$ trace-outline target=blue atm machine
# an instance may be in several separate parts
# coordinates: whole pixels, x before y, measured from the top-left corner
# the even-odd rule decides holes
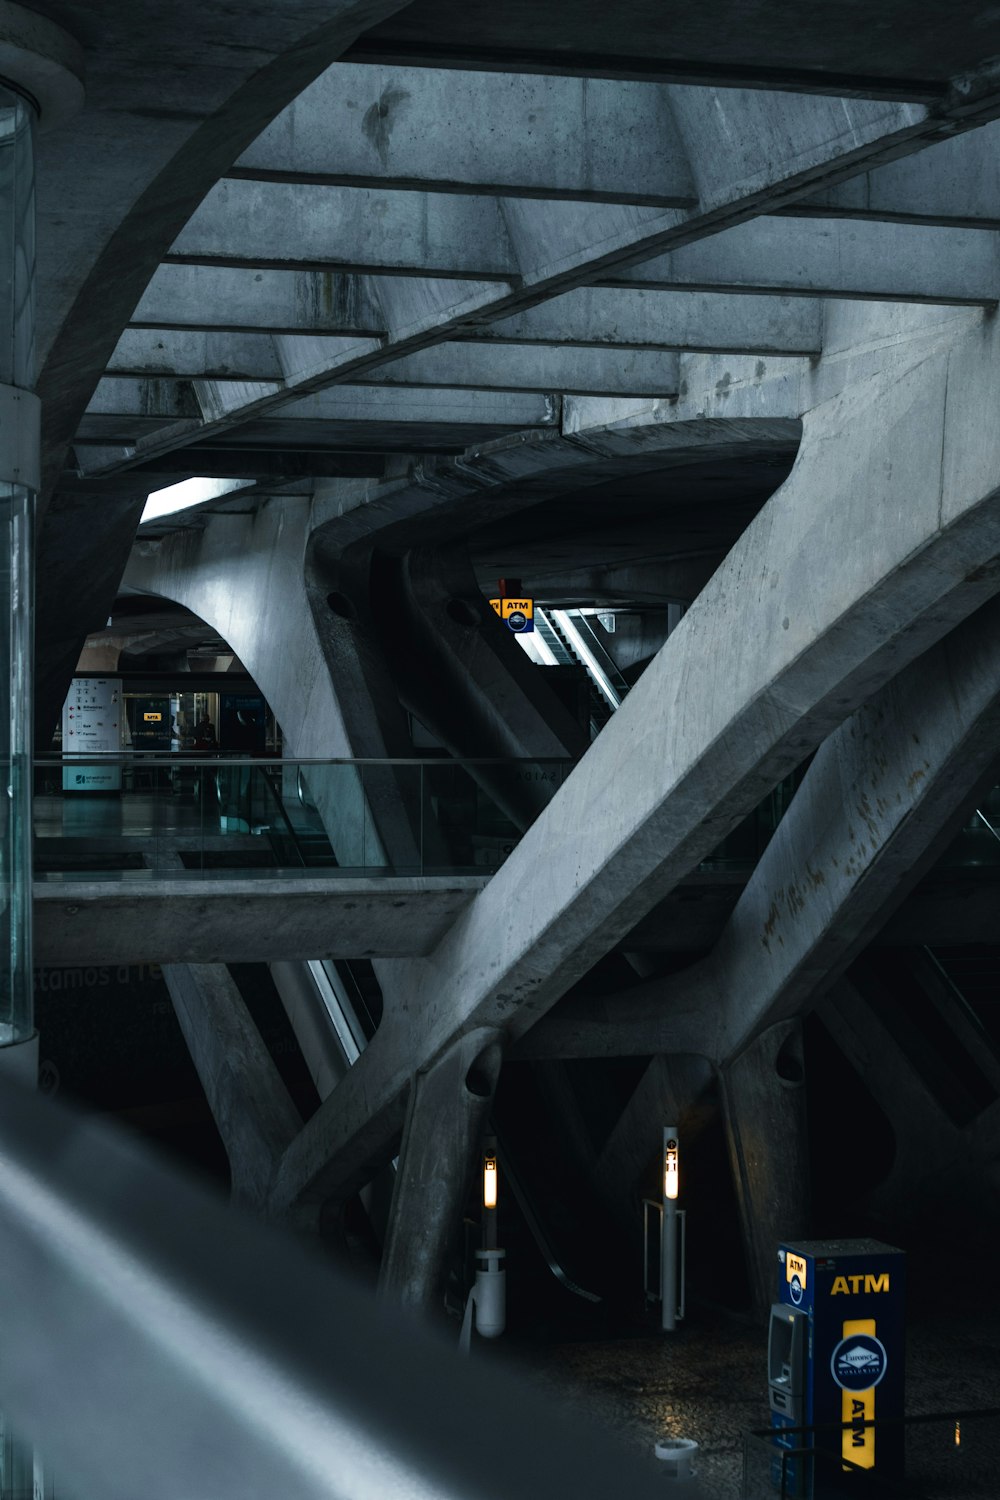
[[[772,1306],[768,1346],[769,1400],[776,1447],[790,1452],[815,1447],[815,1458],[802,1452],[784,1461],[786,1493],[801,1500],[821,1500],[825,1494],[842,1494],[858,1468],[892,1480],[902,1475],[903,1430],[895,1424],[904,1416],[904,1325],[905,1253],[871,1239],[789,1242],[778,1250],[778,1301]],[[782,1436],[790,1429],[804,1426],[833,1428],[808,1436]],[[773,1475],[779,1483],[782,1469],[777,1452]],[[852,1424],[838,1433],[836,1424]],[[878,1429],[864,1425],[877,1420]]]

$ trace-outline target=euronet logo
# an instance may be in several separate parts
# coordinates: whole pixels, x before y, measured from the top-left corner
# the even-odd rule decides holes
[[[842,1355],[838,1363],[838,1368],[841,1374],[854,1374],[874,1369],[879,1369],[881,1362],[877,1352],[861,1347],[856,1347],[847,1353]]]
[[[835,1382],[844,1390],[850,1392],[863,1392],[871,1389],[879,1383],[884,1376],[888,1361],[884,1346],[874,1334],[862,1333],[853,1333],[842,1339],[834,1351],[831,1360],[831,1369]]]

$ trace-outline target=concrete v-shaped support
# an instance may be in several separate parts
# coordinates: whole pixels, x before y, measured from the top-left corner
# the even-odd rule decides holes
[[[501,1025],[516,1039],[724,837],[770,788],[864,700],[995,593],[1000,584],[1000,435],[992,422],[990,399],[998,333],[977,319],[927,325],[916,318],[834,361],[834,392],[806,412],[801,450],[791,476],[748,528],[612,721],[497,876],[427,960],[386,965],[387,976],[405,1004],[391,1009],[370,1048],[289,1149],[273,1188],[274,1203],[341,1193],[385,1151],[414,1062],[429,1062],[466,1029]],[[750,384],[733,394],[732,415],[766,414],[767,392]]]

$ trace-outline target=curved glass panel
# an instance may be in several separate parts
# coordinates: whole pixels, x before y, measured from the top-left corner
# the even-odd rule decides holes
[[[31,541],[34,495],[22,486],[0,483],[0,621],[6,637],[0,646],[0,1045],[24,1040],[33,1032],[31,933],[32,854],[31,841],[32,583],[33,559]],[[33,390],[36,374],[34,292],[35,253],[34,120],[32,108],[14,92],[0,84],[0,383]]]
[[[36,372],[34,302],[35,222],[33,137],[34,119],[30,106],[17,95],[0,84],[0,382],[33,390]]]
[[[33,494],[23,487],[0,485],[0,619],[7,624],[6,662],[0,665],[0,1046],[30,1037],[33,1029],[31,938],[32,899],[31,802],[32,547]]]

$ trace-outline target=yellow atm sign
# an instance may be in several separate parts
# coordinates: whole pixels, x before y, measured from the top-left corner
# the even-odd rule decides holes
[[[528,633],[534,630],[533,614],[534,604],[532,599],[517,599],[505,597],[501,598],[491,598],[489,602],[494,610],[514,633]]]
[[[797,1276],[803,1289],[807,1286],[807,1263],[805,1258],[789,1252],[786,1258],[786,1282],[791,1283],[793,1278]]]
[[[143,712],[143,722],[162,722],[163,716],[161,712]]]

